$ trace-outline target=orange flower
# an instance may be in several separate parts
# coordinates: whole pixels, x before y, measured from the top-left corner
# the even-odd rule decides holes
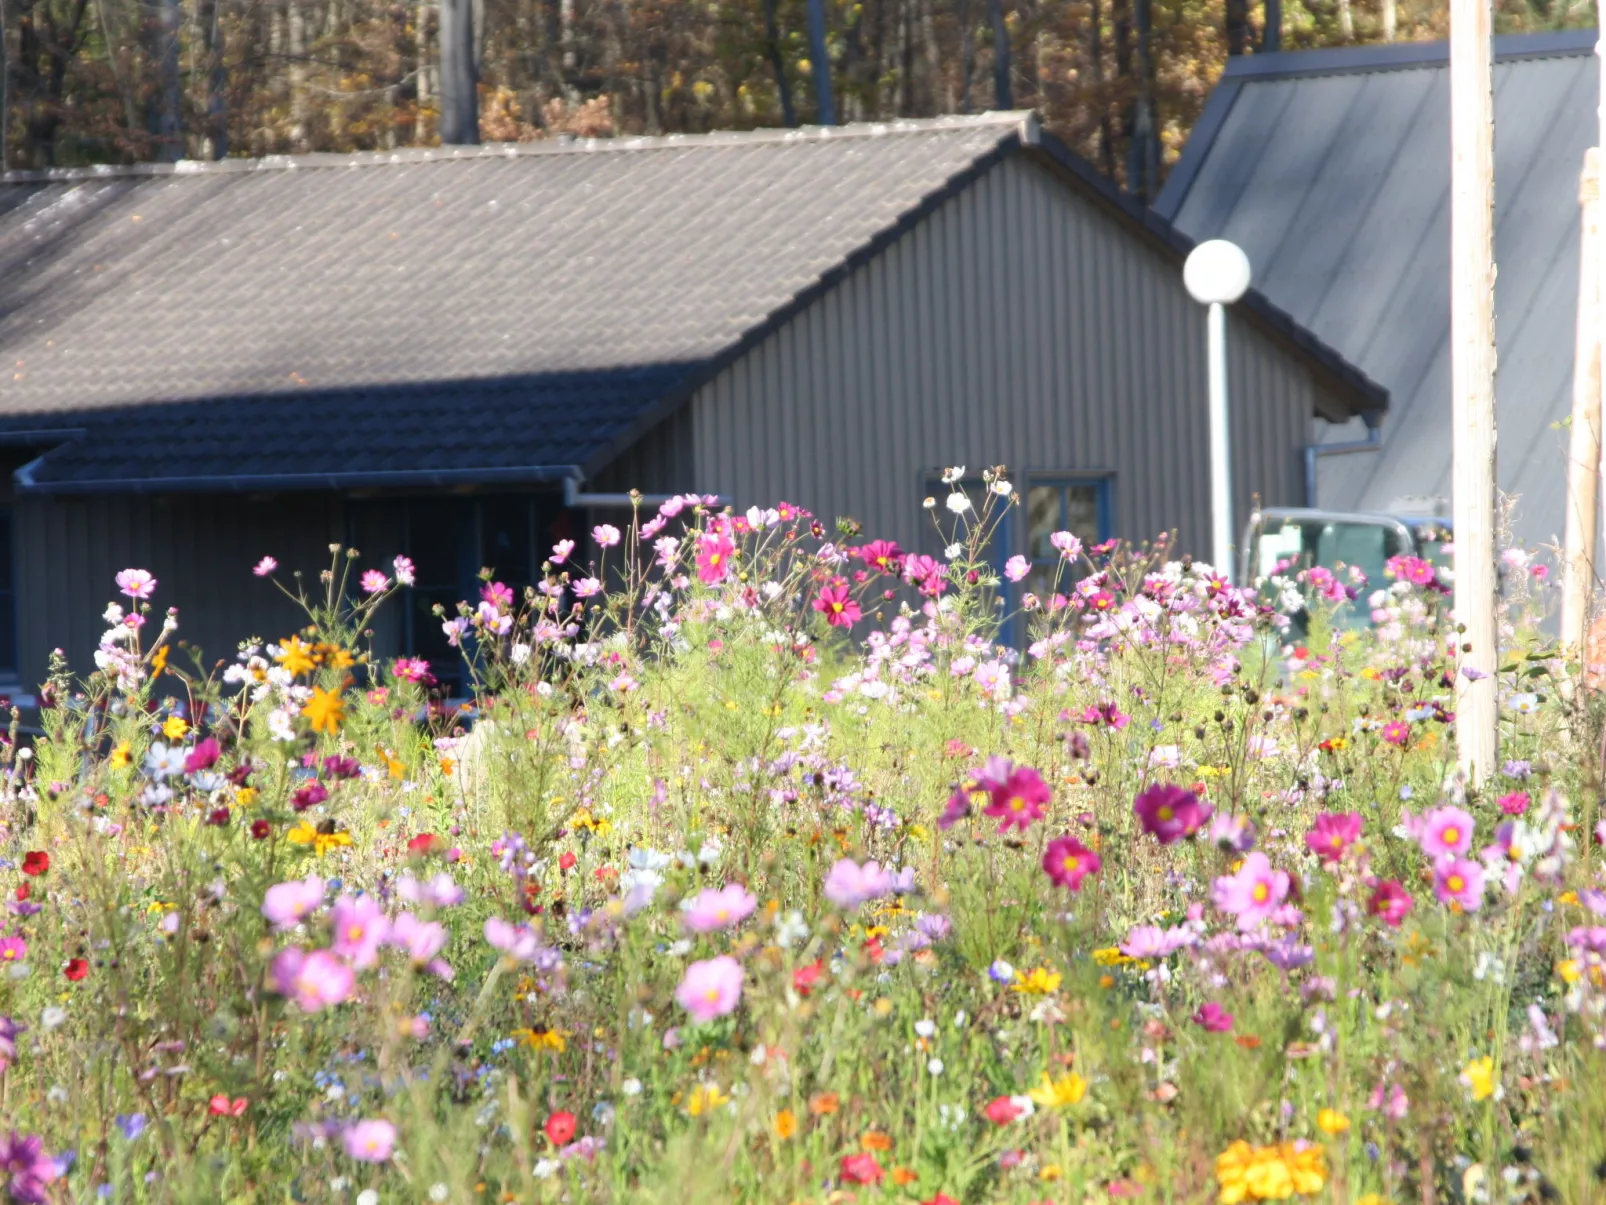
[[[774,1119],[773,1126],[777,1138],[783,1141],[790,1139],[797,1132],[798,1124],[794,1113],[788,1109],[783,1109],[778,1112]]]
[[[899,1166],[893,1169],[891,1176],[893,1184],[901,1186],[911,1184],[917,1181],[918,1175],[913,1169]]]
[[[861,1139],[861,1148],[867,1151],[887,1151],[891,1149],[893,1144],[891,1137],[885,1133],[871,1130],[865,1133]]]
[[[840,1099],[837,1093],[820,1093],[815,1095],[810,1099],[809,1106],[810,1112],[816,1116],[824,1116],[836,1113],[840,1106]]]
[[[1250,1050],[1257,1049],[1261,1044],[1261,1040],[1258,1036],[1252,1035],[1239,1035],[1233,1039],[1240,1047]]]

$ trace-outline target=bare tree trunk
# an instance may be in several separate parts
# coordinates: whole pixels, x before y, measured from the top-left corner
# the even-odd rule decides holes
[[[150,53],[156,69],[157,86],[150,94],[147,107],[147,130],[152,139],[154,159],[159,162],[174,162],[183,158],[185,149],[182,130],[179,49],[182,16],[178,0],[158,0],[150,38]]]
[[[1497,673],[1499,669],[1495,548],[1497,500],[1497,442],[1495,396],[1496,350],[1494,316],[1494,134],[1491,0],[1451,0],[1450,43],[1451,239],[1454,579],[1454,602],[1461,643],[1455,724],[1459,766],[1475,786],[1494,773],[1498,759]]]
[[[971,110],[971,87],[975,69],[975,42],[970,0],[959,0],[957,15],[960,32],[960,72],[959,93],[955,109],[962,114],[968,114]]]
[[[1275,53],[1281,49],[1282,8],[1281,0],[1264,0],[1263,17],[1263,26],[1260,49],[1262,53]],[[1393,0],[1384,0],[1388,4],[1392,4]]]
[[[988,0],[989,12],[994,44],[994,79],[995,107],[1000,110],[1013,109],[1011,40],[1003,8],[1003,0]]]
[[[1382,0],[1382,31],[1384,42],[1391,42],[1395,40],[1397,35],[1397,5],[1396,0]]]
[[[1341,37],[1346,42],[1354,41],[1354,25],[1352,0],[1338,0],[1339,26]]]
[[[1227,53],[1231,56],[1244,55],[1249,48],[1248,0],[1226,0],[1225,9],[1225,30],[1227,45]],[[1340,0],[1341,5],[1349,0]]]
[[[1115,142],[1108,101],[1104,88],[1101,0],[1091,0],[1090,42],[1089,55],[1094,87],[1093,93],[1098,112],[1098,151],[1101,168],[1105,176],[1113,181],[1116,177]]]
[[[221,25],[221,0],[204,0],[198,14],[205,55],[206,93],[203,156],[215,160],[225,159],[229,151],[227,101],[228,79],[223,31]]]
[[[299,153],[310,149],[310,133],[308,127],[309,105],[307,83],[308,75],[306,17],[303,7],[304,0],[287,0],[287,18],[289,67],[287,72],[289,87],[290,137],[292,150]]]
[[[940,49],[938,43],[933,12],[933,0],[919,0],[921,36],[924,48],[924,83],[921,110],[922,115],[931,115],[938,111],[939,98],[938,89],[942,74]],[[951,108],[951,104],[943,107]]]
[[[788,127],[796,127],[798,123],[784,60],[781,50],[775,0],[763,0],[763,14],[765,26],[766,53],[775,77],[778,96],[784,124]]]
[[[1568,658],[1583,653],[1595,575],[1601,447],[1601,360],[1599,298],[1599,149],[1588,149],[1580,181],[1580,268],[1575,346],[1572,417],[1567,472],[1569,502],[1565,522],[1562,609],[1560,637]]]
[[[472,0],[440,0],[440,27],[439,31],[441,106],[440,136],[443,144],[470,145],[479,143],[479,135],[473,27]]]

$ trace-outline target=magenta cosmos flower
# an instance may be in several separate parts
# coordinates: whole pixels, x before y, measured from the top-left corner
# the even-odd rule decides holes
[[[1208,1032],[1217,1033],[1231,1031],[1234,1023],[1234,1016],[1223,1009],[1217,1002],[1207,1002],[1190,1018]]]
[[[723,581],[729,573],[736,546],[725,535],[705,535],[699,539],[696,560],[697,575],[704,584],[716,584]]]
[[[1194,792],[1172,784],[1156,784],[1138,795],[1134,801],[1133,808],[1145,831],[1155,836],[1162,845],[1169,845],[1184,837],[1190,837],[1210,819],[1213,809],[1201,803]]]
[[[115,582],[121,593],[133,600],[144,600],[150,597],[157,585],[156,579],[145,569],[129,568],[118,572],[115,576]]]
[[[1378,917],[1391,927],[1398,928],[1414,906],[1413,898],[1397,880],[1383,880],[1376,883],[1366,908],[1370,914]]]
[[[355,975],[353,969],[326,949],[308,952],[298,947],[290,947],[276,956],[270,968],[275,992],[293,1000],[303,1012],[314,1013],[339,1004],[350,998],[355,988]]]
[[[379,593],[386,589],[389,584],[389,579],[382,571],[375,569],[366,570],[361,576],[360,585],[364,593],[371,595]]]
[[[381,945],[389,934],[389,922],[375,897],[365,895],[360,897],[342,896],[336,900],[331,911],[333,939],[331,945],[333,952],[346,959],[356,967],[365,969],[374,965]]]
[[[1357,813],[1334,813],[1324,812],[1319,814],[1306,836],[1306,844],[1323,863],[1335,863],[1341,860],[1347,850],[1360,836],[1362,829],[1362,817]]]
[[[852,598],[849,590],[845,585],[823,587],[812,605],[814,609],[824,615],[829,626],[851,628],[862,616],[862,611],[857,601]]]
[[[20,1205],[43,1205],[48,1199],[47,1185],[58,1178],[60,1172],[57,1162],[44,1152],[42,1139],[35,1135],[23,1136],[13,1129],[8,1137],[0,1138],[0,1174],[4,1179],[9,1200]]]
[[[733,1012],[740,1002],[744,978],[743,967],[733,958],[726,955],[712,959],[694,962],[688,966],[675,994],[677,1001],[698,1023],[705,1023]]]
[[[1432,810],[1425,814],[1419,823],[1418,840],[1423,852],[1430,858],[1437,859],[1446,855],[1463,856],[1472,846],[1475,824],[1473,818],[1465,811],[1452,805]]]
[[[6,936],[0,935],[0,965],[11,963],[20,963],[26,959],[28,948],[26,941],[20,936]]]
[[[709,933],[733,926],[750,916],[757,906],[757,899],[740,884],[733,884],[717,889],[705,889],[682,903],[683,921],[687,928],[698,933]]]
[[[1484,885],[1484,870],[1474,861],[1447,855],[1440,858],[1434,867],[1434,887],[1437,898],[1443,903],[1466,912],[1475,912],[1481,907]]]
[[[889,892],[893,886],[891,875],[874,859],[861,865],[846,857],[836,862],[828,873],[823,885],[823,891],[829,901],[841,909],[851,911]]]
[[[1254,851],[1247,855],[1235,874],[1216,878],[1212,897],[1218,907],[1236,917],[1239,929],[1246,931],[1254,928],[1273,914],[1287,896],[1290,880],[1288,873],[1273,868],[1264,854]]]
[[[1382,738],[1385,742],[1403,748],[1409,743],[1411,731],[1410,725],[1403,721],[1391,721],[1383,726],[1381,733]]]
[[[1051,881],[1058,886],[1066,887],[1072,891],[1078,891],[1086,877],[1099,871],[1102,864],[1100,856],[1069,834],[1047,843],[1043,860],[1044,869]]]
[[[354,1160],[371,1163],[382,1163],[390,1159],[393,1152],[397,1135],[394,1125],[385,1119],[365,1119],[356,1122],[346,1129],[342,1137],[342,1143],[347,1155]]]
[[[1000,819],[999,832],[1006,832],[1012,827],[1023,831],[1046,814],[1046,805],[1051,801],[1052,791],[1036,770],[1026,767],[1015,767],[1000,781],[992,778],[990,788],[991,800],[983,810],[986,815]]]
[[[264,916],[280,931],[292,928],[321,905],[325,894],[325,882],[315,874],[305,879],[279,883],[267,890],[261,909]]]

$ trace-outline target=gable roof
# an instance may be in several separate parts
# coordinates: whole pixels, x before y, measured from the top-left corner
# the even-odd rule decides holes
[[[1156,204],[1162,213],[1193,238],[1227,237],[1245,249],[1258,287],[1299,322],[1389,389],[1392,405],[1378,452],[1327,459],[1321,468],[1320,503],[1340,509],[1386,510],[1405,495],[1451,495],[1448,44],[1440,42],[1273,54],[1232,60]],[[1598,140],[1595,32],[1584,30],[1496,39],[1496,209],[1499,473],[1502,489],[1519,496],[1515,533],[1531,546],[1559,536],[1564,514],[1566,436],[1554,424],[1570,412],[1579,235],[1578,181],[1585,150]]]
[[[477,147],[14,175],[0,189],[0,349],[12,374],[0,396],[0,442],[52,448],[18,476],[21,490],[247,489],[553,479],[592,472],[742,351],[1007,153],[1027,147],[1050,156],[1147,236],[1178,250],[1180,240],[1039,132],[1031,114],[1005,113],[823,129]],[[1258,298],[1261,319],[1302,350],[1358,411],[1385,404],[1383,392]]]

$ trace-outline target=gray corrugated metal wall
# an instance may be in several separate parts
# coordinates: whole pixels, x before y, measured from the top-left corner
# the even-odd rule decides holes
[[[929,471],[947,463],[1006,464],[1018,486],[1033,476],[1111,474],[1116,534],[1139,540],[1176,527],[1184,549],[1207,550],[1209,512],[1203,311],[1185,294],[1176,262],[1031,160],[1012,155],[732,365],[692,400],[697,488],[729,494],[741,506],[785,498],[829,518],[846,513],[865,522],[866,532],[917,545],[925,523],[920,505]],[[1306,441],[1318,389],[1304,361],[1263,331],[1234,317],[1229,326],[1237,518],[1241,521],[1255,493],[1270,505],[1301,503],[1299,448]],[[1024,549],[1024,523],[1016,523],[1016,548]]]
[[[233,658],[239,642],[253,635],[277,640],[305,625],[300,613],[271,583],[252,577],[251,568],[264,553],[277,556],[285,570],[302,569],[313,589],[318,571],[329,563],[328,543],[342,539],[337,500],[329,495],[283,495],[268,502],[217,496],[44,498],[23,496],[13,503],[21,683],[31,686],[45,679],[49,650],[62,647],[79,675],[94,671],[93,653],[105,626],[100,617],[108,601],[128,602],[118,595],[113,576],[125,567],[148,568],[159,581],[152,605],[158,618],[171,605],[179,608],[179,637],[202,649],[208,664]],[[189,658],[174,656],[174,664],[190,668]]]

